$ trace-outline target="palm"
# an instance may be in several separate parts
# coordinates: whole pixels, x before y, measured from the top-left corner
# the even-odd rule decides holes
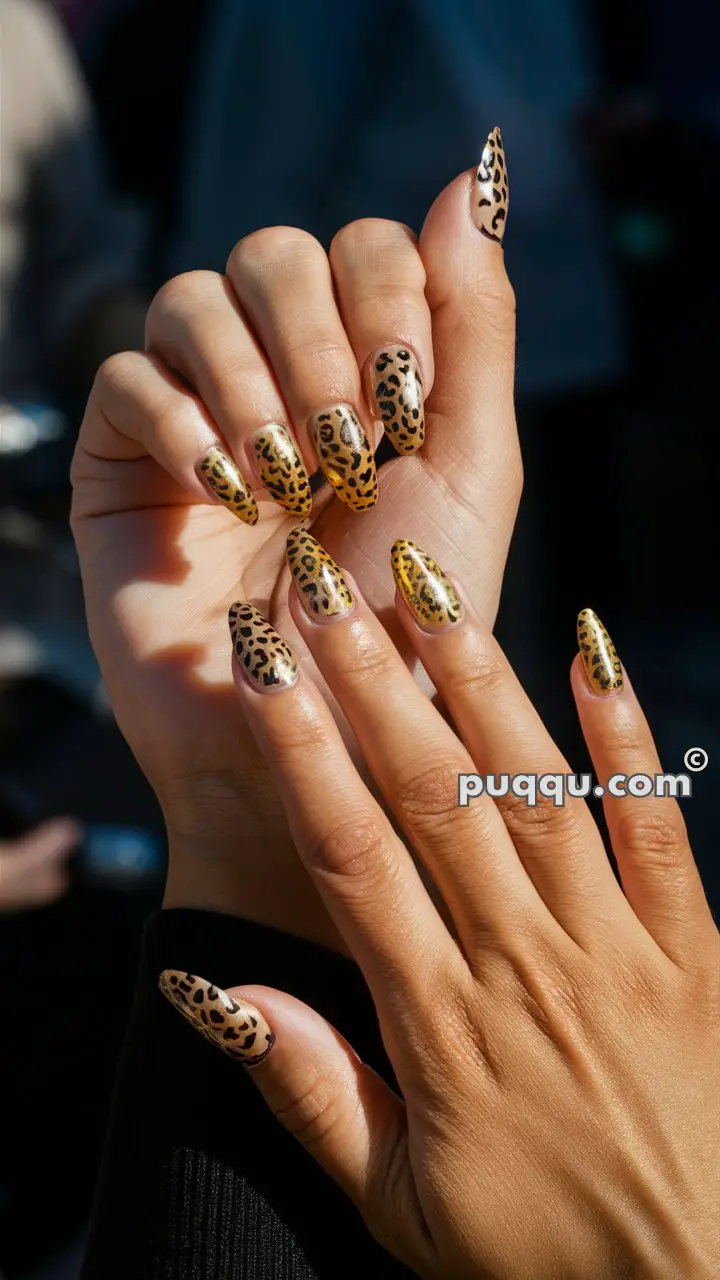
[[[222,509],[189,502],[149,457],[132,466],[158,471],[150,487],[164,504],[128,511],[117,493],[112,511],[99,507],[115,462],[93,462],[91,475],[76,485],[76,528],[82,556],[90,626],[120,725],[161,798],[219,775],[245,793],[250,778],[256,785],[261,766],[253,743],[241,734],[230,669],[227,608],[237,598],[253,600],[276,624],[311,673],[314,669],[288,612],[285,541],[293,520],[267,507],[259,524],[250,530]],[[370,513],[358,517],[323,490],[317,502],[313,530],[336,560],[352,573],[365,596],[379,614],[391,608],[393,590],[387,550],[396,537],[408,534],[434,549],[447,567],[467,582],[481,613],[491,616],[507,534],[466,513],[462,538],[458,538],[458,515],[438,482],[418,458],[396,459],[382,469],[380,505]],[[492,494],[478,495],[477,510],[487,512]],[[459,551],[458,544],[472,548],[472,562]],[[447,537],[451,513],[455,524],[452,542]],[[97,513],[91,521],[82,521],[83,509]],[[488,555],[477,555],[484,543]]]

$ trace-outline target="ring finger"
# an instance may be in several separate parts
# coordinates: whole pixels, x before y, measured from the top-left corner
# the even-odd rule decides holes
[[[223,437],[190,462],[209,491],[249,524],[247,509],[256,507],[249,489],[261,487],[288,513],[302,520],[310,514],[312,503],[308,472],[289,425],[289,415],[269,365],[242,314],[231,286],[222,275],[200,270],[173,279],[161,288],[149,308],[146,329],[147,347],[191,384]]]

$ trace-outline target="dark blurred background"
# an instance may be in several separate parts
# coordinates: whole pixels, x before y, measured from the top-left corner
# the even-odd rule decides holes
[[[304,226],[326,243],[345,222],[368,215],[398,218],[418,230],[437,191],[477,159],[490,127],[502,127],[512,184],[506,255],[520,308],[516,391],[527,482],[497,631],[527,688],[578,770],[588,767],[567,684],[577,609],[591,604],[606,621],[648,713],[668,771],[682,771],[685,750],[700,745],[710,758],[684,808],[711,902],[718,904],[716,779],[720,754],[717,538],[717,338],[720,97],[720,10],[708,0],[639,0],[629,7],[616,0],[343,0],[342,7],[313,0],[61,0],[0,0],[2,75],[0,231],[0,951],[4,974],[3,1116],[0,1149],[0,1270],[8,1280],[73,1280],[77,1268],[144,919],[160,900],[164,855],[162,827],[154,800],[113,723],[85,630],[78,570],[68,527],[68,464],[91,377],[104,355],[143,343],[143,313],[154,290],[172,273],[198,267],[222,269],[234,241],[258,226],[280,223]]]

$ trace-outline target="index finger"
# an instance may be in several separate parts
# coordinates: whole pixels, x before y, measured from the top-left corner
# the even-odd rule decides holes
[[[289,646],[260,612],[246,602],[231,607],[229,617],[234,652],[233,667],[236,690],[249,725],[278,790],[296,847],[336,924],[367,979],[378,1009],[387,1011],[389,1002],[396,1017],[401,1008],[419,1013],[440,970],[460,955],[424,886],[410,856],[356,770],[331,713],[314,684],[300,672]]]

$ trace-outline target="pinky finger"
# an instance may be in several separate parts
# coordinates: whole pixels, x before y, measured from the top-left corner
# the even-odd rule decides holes
[[[194,974],[165,969],[159,979],[160,990],[170,1002],[209,1042],[245,1065],[274,1115],[354,1201],[375,1236],[389,1249],[398,1250],[400,1242],[393,1224],[416,1200],[409,1161],[398,1159],[408,1149],[405,1105],[371,1069],[362,1063],[350,1046],[323,1017],[290,995],[265,987],[220,989]]]
[[[81,428],[73,471],[100,461],[141,463],[151,457],[194,501],[220,503],[246,525],[256,524],[258,511],[251,489],[229,452],[202,402],[160,358],[147,352],[132,351],[113,355],[102,365],[96,377]],[[156,468],[143,474],[134,468],[131,485],[125,470],[119,471],[118,482],[127,492],[112,494],[103,486],[104,498],[112,511],[165,504],[161,495],[168,483],[158,478]]]
[[[669,795],[654,794],[655,782],[662,768],[649,726],[607,632],[591,609],[582,611],[578,620],[580,655],[573,664],[571,680],[582,728],[599,784],[605,788],[603,804],[611,842],[626,897],[634,911],[661,949],[677,964],[688,965],[714,928],[678,802]]]

